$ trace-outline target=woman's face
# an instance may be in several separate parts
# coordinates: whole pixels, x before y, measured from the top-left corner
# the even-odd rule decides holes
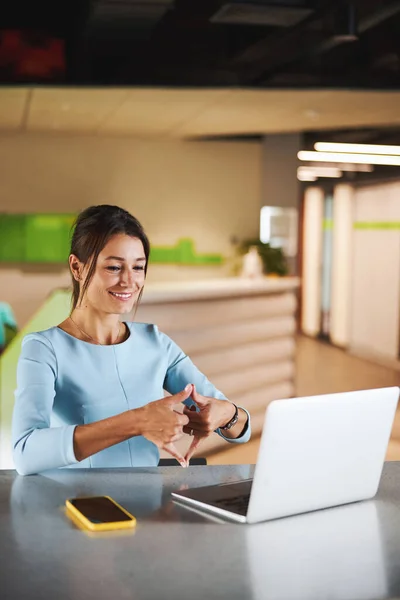
[[[98,256],[95,272],[83,300],[82,305],[88,305],[102,312],[116,314],[130,313],[144,284],[146,259],[142,242],[138,239],[124,234],[119,234],[112,237]],[[82,282],[84,281],[88,267],[84,268]]]

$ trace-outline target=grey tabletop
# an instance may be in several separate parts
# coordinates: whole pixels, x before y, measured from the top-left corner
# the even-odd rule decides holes
[[[356,600],[400,597],[400,463],[386,463],[378,495],[374,500],[254,525],[218,523],[172,502],[170,492],[185,486],[197,486],[249,478],[254,471],[251,465],[193,467],[186,469],[172,467],[111,470],[65,469],[36,476],[20,477],[13,471],[0,471],[0,596],[2,600],[91,599],[103,600],[204,599],[337,599]],[[110,495],[136,516],[138,521],[136,529],[130,533],[113,532],[89,535],[78,529],[64,514],[65,498],[84,495]]]

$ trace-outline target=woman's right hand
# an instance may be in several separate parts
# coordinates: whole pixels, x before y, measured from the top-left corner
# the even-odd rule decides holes
[[[137,410],[140,411],[140,426],[141,434],[147,439],[152,442],[159,448],[166,451],[171,455],[178,460],[182,467],[187,467],[186,459],[180,453],[173,443],[177,441],[184,435],[183,431],[183,427],[189,423],[189,417],[174,410],[174,406],[181,403],[189,397],[193,390],[192,384],[188,384],[185,389],[174,395],[155,401],[151,402]]]

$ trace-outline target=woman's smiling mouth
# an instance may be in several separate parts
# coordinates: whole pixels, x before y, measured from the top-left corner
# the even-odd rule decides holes
[[[133,295],[133,293],[131,292],[119,293],[110,291],[109,293],[115,298],[121,301],[126,301],[131,299]]]

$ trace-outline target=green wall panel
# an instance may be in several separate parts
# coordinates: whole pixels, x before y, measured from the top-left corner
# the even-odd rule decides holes
[[[68,259],[71,227],[73,222],[73,217],[66,215],[29,215],[26,220],[26,261],[32,263],[66,263]]]
[[[70,242],[71,229],[76,215],[58,214],[36,214],[20,215],[0,214],[0,262],[42,264],[67,264]],[[220,254],[197,253],[192,238],[182,238],[173,246],[155,246],[151,248],[150,262],[162,264],[203,265],[219,265],[223,263],[223,258]]]
[[[25,230],[26,220],[24,215],[8,215],[0,214],[0,261],[5,262],[24,262],[26,257],[25,250]]]
[[[166,247],[152,247],[150,257],[150,263],[192,265],[218,265],[223,263],[223,257],[218,254],[197,254],[195,248],[193,240],[189,238],[182,238],[177,242],[176,246]]]
[[[400,230],[400,222],[393,221],[387,222],[371,221],[373,222],[363,222],[359,221],[354,223],[354,229],[361,230]]]

